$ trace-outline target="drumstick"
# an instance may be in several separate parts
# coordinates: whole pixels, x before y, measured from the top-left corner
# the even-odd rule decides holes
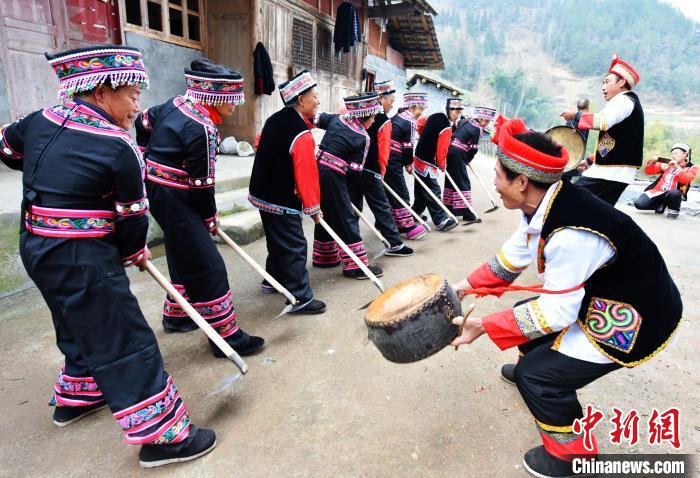
[[[476,303],[471,303],[468,307],[466,314],[464,314],[463,320],[459,327],[458,335],[456,336],[460,337],[463,332],[464,327],[468,318],[475,308]],[[455,347],[455,351],[457,351],[460,345],[456,345]]]

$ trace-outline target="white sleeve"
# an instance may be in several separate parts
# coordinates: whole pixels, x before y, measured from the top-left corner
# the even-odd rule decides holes
[[[553,234],[549,239],[544,249],[545,267],[543,277],[545,290],[563,290],[572,288],[586,281],[594,272],[613,258],[616,252],[607,240],[592,232],[570,228],[566,228]],[[583,288],[564,294],[542,294],[539,298],[514,307],[514,315],[530,325],[528,336],[532,339],[563,329],[575,322],[585,293]]]
[[[615,125],[620,123],[626,118],[630,116],[634,108],[634,101],[625,94],[620,93],[609,101],[603,110],[594,115],[594,128],[602,131],[606,131]]]

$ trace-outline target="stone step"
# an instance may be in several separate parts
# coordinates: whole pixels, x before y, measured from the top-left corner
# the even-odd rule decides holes
[[[258,210],[253,209],[241,212],[220,218],[220,226],[223,232],[230,236],[238,245],[243,245],[248,244],[264,236],[264,231]],[[216,241],[220,243],[224,242],[217,236]]]

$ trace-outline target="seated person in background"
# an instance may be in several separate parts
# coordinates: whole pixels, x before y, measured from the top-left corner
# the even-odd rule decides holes
[[[669,210],[666,216],[670,219],[677,219],[680,211],[681,201],[687,199],[687,193],[690,185],[697,175],[698,167],[691,162],[691,148],[685,143],[675,143],[671,149],[671,161],[667,163],[659,162],[657,155],[649,160],[645,167],[645,174],[651,175],[662,173],[634,202],[636,208],[642,210],[654,210],[658,214],[662,214],[667,206]]]

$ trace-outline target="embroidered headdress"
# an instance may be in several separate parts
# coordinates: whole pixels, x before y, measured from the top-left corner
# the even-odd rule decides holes
[[[478,106],[474,107],[474,111],[472,117],[478,119],[483,119],[491,121],[496,117],[496,110],[489,107]]]
[[[381,95],[388,95],[396,92],[395,83],[391,80],[387,80],[380,82],[375,82],[373,88],[375,92]]]
[[[291,79],[277,86],[279,90],[284,104],[289,105],[293,104],[296,100],[298,96],[315,87],[317,84],[315,80],[307,70],[303,70]]]
[[[628,82],[630,88],[632,88],[638,84],[640,80],[640,76],[639,75],[630,64],[619,59],[617,53],[615,53],[611,64],[609,69],[609,73],[612,73]]]
[[[344,98],[345,107],[347,111],[344,115],[354,118],[364,118],[380,112],[382,108],[379,102],[379,93],[362,93],[364,94]]]
[[[145,70],[142,54],[138,49],[132,47],[112,45],[105,45],[86,48],[76,49],[56,54],[45,54],[46,57],[59,79],[59,98],[71,97],[75,94],[92,90],[98,86],[107,82],[115,89],[125,85],[136,85],[144,89],[148,87],[149,78]]]
[[[448,98],[446,101],[446,108],[449,110],[463,110],[465,107],[464,101],[462,99],[456,98]]]
[[[428,97],[427,93],[415,92],[406,92],[403,97],[403,107],[407,108],[416,107],[428,107]]]
[[[192,61],[189,69],[185,68],[186,89],[186,97],[202,104],[212,106],[226,104],[240,105],[244,103],[244,78],[240,73],[223,65],[216,64],[207,58],[201,57]]]

